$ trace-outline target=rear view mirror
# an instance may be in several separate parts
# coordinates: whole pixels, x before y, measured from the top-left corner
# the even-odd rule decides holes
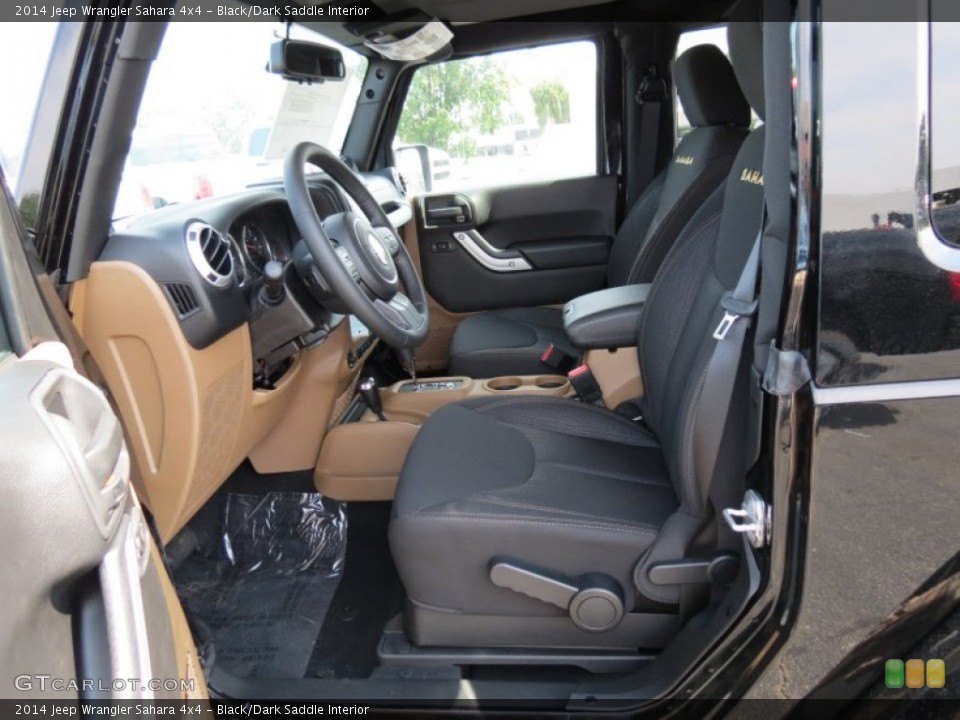
[[[326,80],[344,80],[346,73],[342,53],[333,48],[305,41],[285,39],[272,44],[268,72],[281,75],[286,79],[304,82],[322,82]]]

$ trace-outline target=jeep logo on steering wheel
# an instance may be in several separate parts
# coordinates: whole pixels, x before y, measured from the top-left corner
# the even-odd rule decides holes
[[[375,257],[384,267],[389,267],[389,256],[383,244],[375,234],[369,232],[367,239],[367,244]]]

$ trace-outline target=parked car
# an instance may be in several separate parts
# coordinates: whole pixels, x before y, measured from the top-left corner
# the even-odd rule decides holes
[[[269,21],[211,23],[203,48],[182,39],[189,19],[148,21],[92,18],[60,24],[35,110],[28,145],[2,151],[23,160],[0,205],[0,455],[3,610],[0,623],[0,687],[33,715],[80,705],[83,713],[333,714],[507,712],[520,715],[724,716],[765,698],[764,715],[803,714],[797,701],[820,699],[818,717],[873,717],[875,697],[909,714],[912,701],[957,700],[958,481],[954,448],[960,423],[960,258],[952,180],[960,151],[940,123],[955,107],[960,49],[944,2],[888,19],[874,4],[829,0],[593,4],[571,2],[435,4],[427,16],[403,0],[358,18],[293,16],[282,33]],[[493,152],[490,140],[524,131],[522,152]],[[283,144],[283,167],[265,149]]]

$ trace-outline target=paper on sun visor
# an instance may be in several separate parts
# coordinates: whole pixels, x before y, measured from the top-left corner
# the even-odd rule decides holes
[[[365,45],[378,53],[385,58],[398,61],[411,61],[423,59],[437,52],[447,45],[453,37],[453,33],[440,21],[431,21],[408,37],[403,39],[390,42],[365,41]]]
[[[348,82],[330,82],[308,85],[293,83],[287,84],[264,156],[266,160],[284,158],[292,147],[305,138],[326,146],[333,132],[347,87]]]

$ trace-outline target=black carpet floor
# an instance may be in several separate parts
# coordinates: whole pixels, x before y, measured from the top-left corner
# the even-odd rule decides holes
[[[390,510],[390,503],[355,502],[348,505],[347,551],[343,575],[340,580],[307,667],[307,677],[334,678],[368,678],[377,663],[377,647],[383,630],[388,621],[403,609],[404,593],[389,551],[387,532]]]

